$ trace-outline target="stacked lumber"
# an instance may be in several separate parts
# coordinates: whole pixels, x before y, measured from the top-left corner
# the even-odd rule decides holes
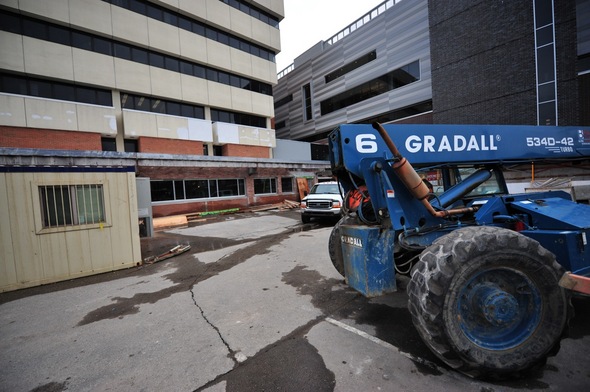
[[[280,203],[265,205],[254,207],[249,210],[252,212],[258,212],[272,210],[277,209],[281,211],[283,210],[299,208],[300,204],[296,202],[288,200],[285,200]]]

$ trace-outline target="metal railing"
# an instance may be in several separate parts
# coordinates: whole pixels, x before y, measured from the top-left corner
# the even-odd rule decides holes
[[[324,45],[332,45],[362,27],[367,23],[383,13],[396,4],[403,0],[387,0],[380,4],[352,23],[328,39],[324,41]],[[277,79],[281,78],[296,68],[293,63],[288,66],[277,74]]]

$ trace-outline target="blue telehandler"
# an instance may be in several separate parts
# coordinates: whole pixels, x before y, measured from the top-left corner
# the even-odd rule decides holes
[[[331,232],[328,248],[332,264],[345,278],[347,284],[369,298],[396,291],[396,275],[408,275],[408,306],[415,326],[426,345],[447,365],[471,377],[500,379],[521,375],[544,364],[548,356],[556,354],[573,313],[570,298],[574,290],[590,295],[590,206],[573,201],[569,193],[561,191],[509,194],[503,169],[510,165],[552,161],[585,167],[590,161],[590,129],[577,127],[461,125],[385,125],[373,124],[342,124],[329,135],[331,169],[344,191],[343,216]]]

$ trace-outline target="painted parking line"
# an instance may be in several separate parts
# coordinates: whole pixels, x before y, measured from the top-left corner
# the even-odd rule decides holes
[[[442,373],[448,374],[447,370],[430,361],[399,350],[399,349],[391,344],[369,334],[365,332],[353,327],[334,319],[328,317],[324,320],[333,325],[355,334],[385,348],[393,351],[413,361],[429,367]]]

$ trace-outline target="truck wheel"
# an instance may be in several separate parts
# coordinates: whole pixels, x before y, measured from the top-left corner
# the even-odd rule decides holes
[[[340,227],[343,224],[354,223],[357,219],[349,215],[345,215],[336,223],[331,232],[328,243],[328,247],[329,255],[333,265],[339,273],[343,276],[345,276],[344,265],[341,242]]]
[[[547,356],[556,354],[572,313],[569,294],[557,284],[564,271],[555,260],[555,256],[534,240],[510,230],[494,227],[467,227],[453,232],[438,239],[421,253],[420,260],[413,269],[411,281],[408,286],[409,308],[414,324],[425,343],[446,364],[472,377],[500,379],[518,376],[522,373],[545,363]]]
[[[302,213],[301,215],[301,219],[303,223],[309,223],[311,220],[311,218],[305,214]]]

